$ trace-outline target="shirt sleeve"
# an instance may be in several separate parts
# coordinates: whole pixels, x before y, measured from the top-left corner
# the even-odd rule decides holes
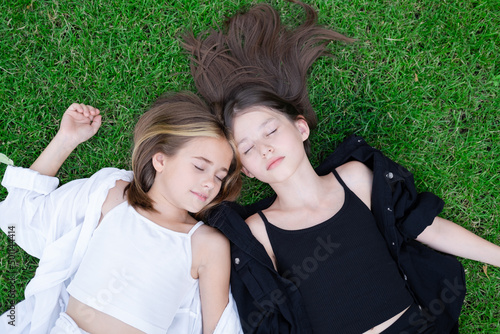
[[[443,209],[444,203],[440,198],[432,193],[426,192],[418,194],[415,204],[408,213],[400,226],[400,231],[409,238],[416,239],[420,233],[422,233],[427,226],[431,225],[435,218]]]
[[[229,301],[214,331],[214,334],[234,333],[235,334],[244,334],[240,323],[239,316],[237,308],[236,303],[230,291],[229,297]]]
[[[389,159],[386,158],[389,163],[383,177],[388,185],[386,189],[390,189],[391,195],[392,208],[398,229],[403,236],[408,239],[416,239],[421,232],[434,221],[435,217],[441,212],[444,206],[444,202],[441,198],[434,194],[429,192],[418,192],[415,185],[413,175],[408,170]]]
[[[89,205],[101,205],[95,209],[97,215],[108,191],[118,179],[130,180],[132,173],[112,168],[106,168],[94,174],[91,178],[72,181],[58,188],[59,182],[58,178],[42,175],[35,171],[25,168],[8,166],[1,184],[8,190],[8,195],[4,201],[0,203],[0,228],[22,248],[31,255],[40,258],[46,245],[58,239],[83,222]]]

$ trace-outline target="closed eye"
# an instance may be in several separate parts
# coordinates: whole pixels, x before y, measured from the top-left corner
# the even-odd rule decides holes
[[[277,128],[273,130],[266,135],[269,136],[276,132],[277,130]]]
[[[204,169],[200,167],[199,167],[196,165],[193,166],[198,170],[203,171],[204,171]]]
[[[254,146],[252,146],[244,152],[245,155],[251,151]]]

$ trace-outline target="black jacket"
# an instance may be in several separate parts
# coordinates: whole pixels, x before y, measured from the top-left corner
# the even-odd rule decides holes
[[[463,268],[456,258],[435,251],[414,240],[433,220],[441,211],[444,205],[441,199],[430,193],[417,193],[412,174],[404,168],[383,155],[380,151],[369,146],[361,137],[353,135],[344,141],[316,170],[319,175],[327,174],[337,167],[349,161],[356,160],[365,164],[373,171],[372,212],[404,279],[415,300],[427,313],[431,319],[438,319],[439,333],[448,333],[457,322],[465,294],[465,280]],[[275,196],[244,207],[234,203],[225,202],[211,214],[208,223],[223,232],[231,243],[232,268],[231,273],[231,289],[237,304],[244,333],[311,333],[311,328],[302,304],[300,294],[292,282],[282,277],[274,270],[272,262],[262,245],[253,236],[244,220],[259,210],[265,209],[274,201]]]

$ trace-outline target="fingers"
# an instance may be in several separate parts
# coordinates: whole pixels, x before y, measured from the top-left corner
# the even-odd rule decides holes
[[[101,115],[96,115],[93,119],[91,126],[93,128],[94,134],[97,133],[97,132],[101,125]]]
[[[69,112],[73,111],[79,113],[93,121],[94,117],[95,117],[100,114],[100,111],[96,108],[92,106],[83,104],[75,103],[74,103],[70,105],[70,107],[66,110]]]

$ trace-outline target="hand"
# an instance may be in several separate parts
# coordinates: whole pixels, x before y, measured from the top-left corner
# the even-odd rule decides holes
[[[31,166],[30,169],[34,170],[43,175],[51,176],[55,176],[58,170],[74,149],[81,143],[92,137],[98,130],[101,124],[101,118],[99,110],[91,106],[74,103],[67,109],[62,118],[59,131],[42,153]]]
[[[57,136],[64,138],[70,145],[75,147],[79,144],[87,140],[96,134],[101,124],[101,116],[99,110],[89,105],[74,103],[66,110],[63,116]]]

